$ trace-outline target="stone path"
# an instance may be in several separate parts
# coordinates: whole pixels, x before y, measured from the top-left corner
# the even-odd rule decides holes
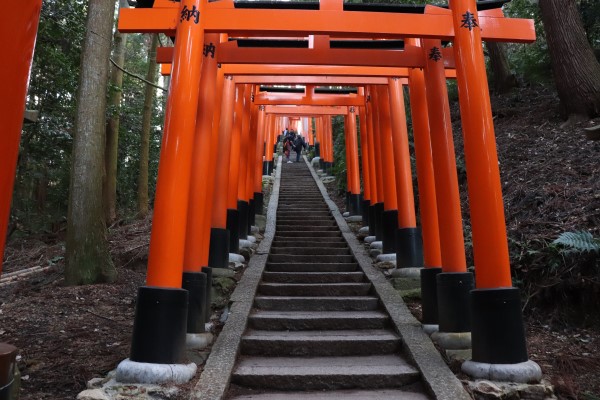
[[[391,327],[390,317],[384,309],[371,284],[359,266],[323,198],[306,164],[302,163],[283,164],[275,236],[249,318],[248,327],[241,341],[241,355],[230,379],[235,388],[229,397],[237,400],[262,399],[300,400],[309,399],[396,399],[419,400],[429,399],[425,392],[420,373],[402,354],[402,340]]]

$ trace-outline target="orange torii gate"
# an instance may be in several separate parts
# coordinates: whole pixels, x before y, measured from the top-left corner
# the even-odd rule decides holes
[[[186,217],[191,156],[189,149],[193,139],[193,121],[183,121],[197,109],[200,65],[200,58],[214,53],[214,48],[204,43],[204,34],[221,33],[246,37],[261,36],[327,35],[344,38],[395,38],[414,37],[439,40],[452,40],[460,92],[468,178],[477,273],[477,289],[471,292],[474,319],[477,323],[473,327],[473,363],[501,363],[514,365],[528,361],[522,326],[514,321],[520,320],[519,294],[511,285],[500,182],[481,40],[533,41],[534,35],[531,20],[506,20],[493,11],[478,13],[475,0],[451,0],[449,10],[436,7],[425,7],[422,14],[368,12],[368,5],[350,5],[338,0],[323,0],[320,4],[296,5],[302,8],[302,19],[295,9],[266,9],[236,8],[233,2],[224,0],[210,3],[199,0],[182,0],[179,6],[166,0],[156,0],[154,8],[124,10],[120,25],[124,31],[149,32],[166,32],[176,37],[170,95],[167,107],[160,172],[157,187],[155,215],[148,269],[148,286],[140,291],[140,296],[149,299],[165,296],[172,300],[185,298],[185,291],[180,291],[184,229]],[[464,293],[468,286],[469,275],[459,262],[437,278],[454,293]],[[141,311],[135,316],[134,345],[137,337],[148,346],[159,322],[144,318]],[[172,343],[180,343],[181,333],[172,332],[166,337],[153,337],[170,349],[170,360],[176,361],[178,352]],[[161,362],[145,355],[142,346],[132,346],[132,359],[139,361]],[[439,50],[432,47],[427,59],[439,61]],[[446,251],[442,240],[442,264],[448,261],[452,251]],[[378,114],[380,104],[374,107],[367,104],[367,115]],[[384,199],[383,186],[376,185],[378,198]],[[385,99],[385,94],[372,89],[373,97]],[[369,118],[367,133],[372,130],[373,118]],[[443,311],[451,314],[461,307]],[[445,246],[454,251],[459,246]],[[325,123],[322,129],[329,129],[329,124]]]

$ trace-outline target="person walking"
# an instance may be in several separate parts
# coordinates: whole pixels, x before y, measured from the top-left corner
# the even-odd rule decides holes
[[[296,151],[296,162],[299,162],[302,150],[307,148],[307,145],[303,138],[299,133],[293,143],[294,150]]]

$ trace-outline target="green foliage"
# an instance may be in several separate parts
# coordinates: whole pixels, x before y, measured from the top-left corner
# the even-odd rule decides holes
[[[557,239],[551,243],[556,244],[569,248],[568,252],[569,251],[586,252],[600,252],[600,240],[594,238],[590,232],[584,231],[578,231],[574,232],[565,232],[560,235]]]

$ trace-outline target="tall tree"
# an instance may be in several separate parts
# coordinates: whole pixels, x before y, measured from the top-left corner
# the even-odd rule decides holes
[[[109,252],[102,200],[102,189],[105,134],[106,99],[113,20],[116,2],[104,0],[90,0],[88,10],[80,73],[80,82],[77,94],[77,109],[73,144],[69,195],[65,277],[67,284],[85,284],[114,281],[117,275]]]
[[[140,141],[140,151],[138,180],[137,197],[137,209],[139,218],[143,218],[148,214],[149,208],[148,202],[149,156],[150,144],[151,124],[153,113],[154,94],[157,89],[150,84],[146,83],[144,102],[142,126]],[[146,77],[147,82],[156,83],[157,73],[156,53],[158,44],[158,34],[154,34],[148,51],[148,69]]]
[[[540,11],[545,30],[552,66],[555,83],[561,103],[567,115],[586,115],[590,117],[600,115],[600,65],[586,37],[580,13],[575,0],[539,0]]]
[[[118,152],[118,145],[123,79],[123,71],[116,66],[123,66],[125,58],[125,51],[127,39],[127,34],[124,34],[115,29],[114,38],[113,60],[116,65],[112,68],[110,78],[110,95],[108,108],[109,110],[106,127],[105,176],[103,192],[104,194],[104,205],[106,222],[110,224],[116,219],[116,202],[117,180]],[[129,7],[127,0],[119,0],[120,9]]]
[[[515,76],[511,71],[506,52],[506,47],[504,43],[496,42],[486,42],[486,46],[488,50],[493,76],[494,91],[498,94],[506,93],[516,86],[517,82]]]

